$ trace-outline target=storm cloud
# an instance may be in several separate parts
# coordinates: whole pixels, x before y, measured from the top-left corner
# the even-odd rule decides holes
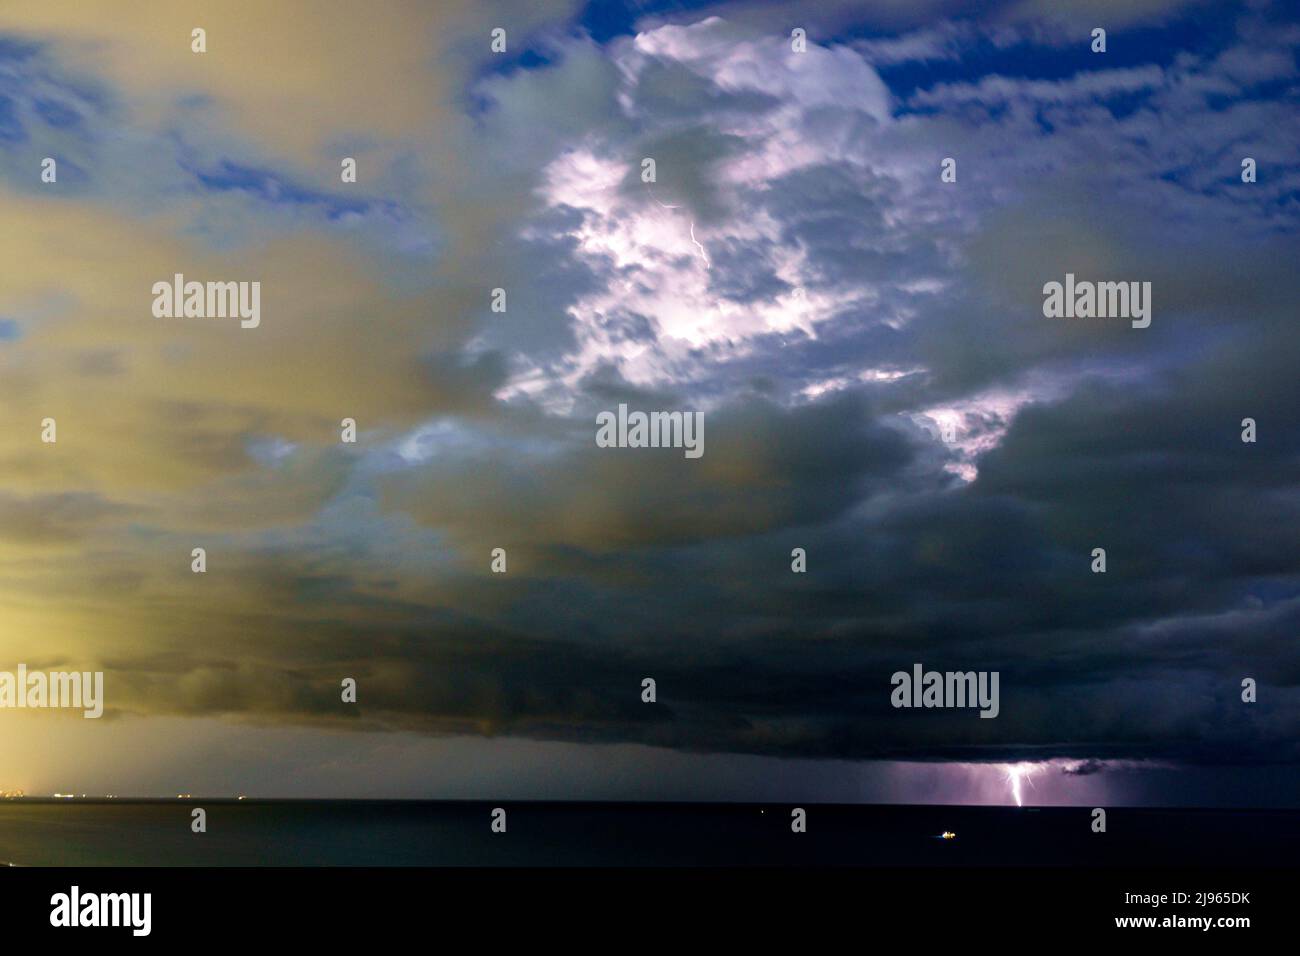
[[[1061,759],[1071,779],[1138,764],[1275,767],[1290,779],[1300,761],[1300,339],[1295,330],[1300,209],[1300,24],[1278,5],[1089,4],[1110,25],[1110,54],[1091,54],[1088,31],[1046,4],[826,4],[810,19],[807,52],[791,49],[799,6],[744,2],[607,21],[569,4],[389,4],[365,32],[344,13],[283,4],[326,26],[311,43],[287,11],[248,27],[211,14],[212,55],[194,67],[185,16],[149,3],[119,27],[18,2],[0,13],[0,188],[10,252],[0,259],[0,609],[4,660],[64,659],[107,672],[107,722],[188,720],[318,732],[322,766],[340,729],[390,741],[393,780],[420,735],[604,746],[642,745],[711,758],[994,762]],[[150,318],[147,289],[175,273],[260,280],[264,293],[261,327]],[[1000,672],[1000,715],[890,707],[890,674],[913,667]],[[1153,323],[1044,317],[1043,285],[1066,277],[1152,283]],[[596,415],[617,407],[702,413],[706,453],[596,445]],[[510,30],[512,55],[494,59],[484,38],[500,19]],[[237,765],[276,792],[279,770],[242,754]],[[58,186],[37,181],[45,155],[61,157]],[[358,158],[358,183],[339,182],[340,157]],[[39,441],[44,417],[58,419],[58,443]],[[192,548],[207,550],[208,572],[190,573]],[[345,677],[358,680],[357,703],[339,700]],[[267,42],[295,68],[265,66]]]

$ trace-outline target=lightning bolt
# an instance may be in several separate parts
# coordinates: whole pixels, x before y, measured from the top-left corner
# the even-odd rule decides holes
[[[1005,778],[1010,787],[1012,795],[1018,807],[1023,806],[1022,797],[1022,782],[1029,782],[1032,787],[1032,777],[1039,769],[1036,765],[1029,763],[1019,763],[1005,766]]]
[[[690,226],[690,234],[691,240],[700,251],[700,254],[707,268],[711,268],[711,265],[703,246],[695,239],[694,232],[694,224],[692,219]]]
[[[680,207],[676,204],[666,204],[659,200],[655,195],[651,183],[646,183],[647,190],[650,194],[652,199],[663,208],[668,209],[676,209]]]
[[[692,242],[700,252],[700,256],[707,268],[711,269],[711,264],[707,256],[706,250],[696,239],[694,235],[694,223],[692,219],[690,226],[690,237]],[[658,199],[649,183],[646,183],[647,189],[654,201],[664,209],[675,210],[681,207],[676,204],[668,204],[664,203]]]

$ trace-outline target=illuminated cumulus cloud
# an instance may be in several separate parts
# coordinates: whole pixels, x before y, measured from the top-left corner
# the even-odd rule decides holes
[[[546,164],[537,193],[563,219],[547,218],[527,233],[559,227],[575,258],[599,280],[567,305],[574,347],[542,366],[521,355],[501,397],[528,396],[564,407],[575,385],[599,367],[610,366],[634,386],[705,388],[724,367],[752,370],[782,344],[816,339],[823,324],[881,301],[882,292],[860,277],[835,274],[800,233],[825,212],[827,188],[812,181],[827,173],[830,189],[853,203],[865,191],[883,199],[884,183],[862,158],[873,129],[889,122],[889,93],[869,65],[848,48],[812,48],[805,56],[791,53],[787,38],[748,34],[717,18],[689,26],[667,25],[612,44],[609,53],[619,72],[613,95],[619,106],[607,132],[595,128]],[[865,200],[869,219],[857,233],[865,249],[871,242],[867,229],[883,216]],[[655,161],[654,182],[642,175],[645,158]],[[503,85],[494,94],[508,102],[514,91]],[[853,98],[838,97],[834,90],[855,89]]]

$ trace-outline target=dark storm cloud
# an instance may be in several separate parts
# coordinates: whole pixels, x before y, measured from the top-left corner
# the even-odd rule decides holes
[[[912,99],[925,112],[889,125],[863,111],[813,104],[783,121],[819,158],[754,184],[727,180],[726,164],[752,159],[771,141],[712,131],[704,121],[767,120],[783,101],[718,85],[666,55],[644,67],[632,112],[602,129],[624,164],[624,198],[642,203],[639,156],[657,158],[663,202],[680,201],[705,224],[762,214],[776,230],[711,238],[710,293],[754,309],[791,292],[778,256],[799,249],[807,293],[839,297],[816,331],[754,333],[738,355],[705,344],[688,354],[706,373],[652,386],[627,380],[617,352],[576,380],[565,415],[517,402],[492,411],[488,395],[529,359],[560,369],[579,340],[569,308],[635,268],[584,248],[591,215],[566,204],[535,212],[524,235],[501,248],[512,299],[507,323],[482,315],[474,361],[443,353],[433,375],[486,414],[475,442],[436,431],[374,480],[382,512],[414,522],[447,546],[436,581],[412,580],[379,551],[268,552],[239,571],[251,608],[273,603],[284,615],[248,618],[237,643],[283,681],[307,682],[299,696],[223,691],[240,669],[175,660],[198,691],[174,703],[197,712],[244,711],[334,720],[337,674],[361,675],[363,725],[654,744],[685,750],[854,758],[1296,760],[1297,668],[1288,647],[1300,619],[1297,462],[1296,337],[1287,333],[1299,289],[1289,266],[1294,213],[1270,211],[1264,191],[1244,196],[1158,170],[1195,152],[1178,135],[1153,148],[1152,111],[1189,118],[1207,113],[1192,84],[1213,87],[1238,62],[1125,69],[1056,82],[1004,79],[938,86]],[[1152,281],[1155,321],[1140,332],[1122,322],[1045,320],[1041,287],[1065,274]],[[687,409],[706,398],[705,455],[594,447],[594,413],[604,408]],[[894,710],[889,676],[918,662],[931,669],[999,671],[1001,714],[983,721],[972,711]],[[921,409],[956,401],[964,439],[982,444],[971,483],[942,470],[955,454],[914,422]],[[657,316],[616,301],[597,316],[609,343],[654,350],[665,333]],[[581,49],[544,82],[590,118],[608,102],[572,77],[615,81]],[[1248,139],[1285,109],[1280,104],[1242,104],[1206,117]],[[960,187],[940,189],[911,171],[952,152],[961,156]],[[487,86],[508,114],[524,88],[518,77]],[[1115,114],[1097,104],[1139,92],[1152,106]],[[492,547],[508,549],[510,573],[496,577],[486,569]],[[865,367],[907,373],[875,385],[854,378]],[[844,378],[813,401],[789,402],[802,388]],[[658,681],[659,704],[640,704],[641,678]],[[1241,443],[1240,419],[1257,418],[1261,441]],[[807,550],[809,574],[790,573],[791,549]],[[1259,703],[1241,703],[1242,678],[1260,682]],[[1090,572],[1092,548],[1107,549],[1107,574]],[[1025,394],[1009,407],[986,396],[1020,389]],[[633,287],[657,293],[656,275],[645,271]],[[541,145],[539,163],[563,160],[555,145]]]
[[[1088,759],[1077,764],[1071,765],[1066,765],[1062,767],[1062,773],[1069,775],[1080,776],[1085,776],[1103,772],[1106,768],[1104,762],[1094,759]]]
[[[1288,645],[1300,614],[1293,592],[1298,570],[1289,529],[1296,527],[1294,411],[1262,395],[1280,439],[1269,445],[1244,446],[1229,408],[1214,408],[1223,380],[1203,374],[1179,391],[1157,380],[1129,389],[1097,382],[1064,401],[1022,412],[973,485],[955,491],[905,478],[917,459],[899,432],[872,432],[870,406],[849,397],[788,412],[761,404],[709,419],[709,471],[698,478],[674,461],[631,452],[584,452],[524,468],[479,460],[469,470],[438,460],[393,483],[401,507],[440,529],[475,537],[481,554],[497,542],[510,546],[516,563],[499,584],[472,573],[456,585],[461,601],[529,638],[483,634],[470,643],[444,628],[400,626],[405,637],[366,644],[370,657],[380,648],[398,688],[380,693],[368,712],[405,726],[457,726],[473,714],[500,731],[575,739],[627,739],[682,748],[845,756],[1161,756],[1224,761],[1285,758],[1294,749],[1296,668]],[[888,706],[889,674],[916,661],[941,669],[1000,670],[1004,705],[996,721],[981,721],[970,712],[896,712]],[[627,704],[644,676],[656,677],[664,706],[651,721]],[[1256,709],[1243,712],[1238,685],[1252,675],[1266,688]],[[789,549],[806,547],[815,576],[790,575]],[[1090,548],[1106,545],[1111,565],[1105,577],[1088,571]],[[341,603],[347,586],[335,580],[318,593]],[[428,678],[429,655],[435,659],[446,680]]]
[[[430,525],[484,541],[495,540],[529,546],[571,546],[598,551],[702,542],[828,520],[887,485],[910,457],[900,434],[872,422],[869,407],[854,396],[789,412],[756,400],[704,416],[705,455],[697,462],[674,450],[622,449],[616,455],[595,446],[595,416],[587,426],[575,422],[576,446],[570,452],[538,460],[527,456],[451,461],[436,457],[429,465],[386,480],[390,505]],[[656,408],[643,402],[629,407]]]

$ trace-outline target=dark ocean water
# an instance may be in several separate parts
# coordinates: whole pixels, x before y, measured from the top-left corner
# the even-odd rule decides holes
[[[0,860],[28,866],[692,866],[817,865],[906,866],[1291,866],[1300,856],[1300,810],[1108,809],[1107,833],[1092,833],[1090,808],[807,805],[807,833],[791,833],[791,805],[764,804],[507,803],[507,833],[490,832],[491,803],[394,801],[16,801],[0,801]],[[191,810],[199,805],[207,811],[207,833],[191,833]],[[956,840],[938,839],[944,830],[956,832]]]

